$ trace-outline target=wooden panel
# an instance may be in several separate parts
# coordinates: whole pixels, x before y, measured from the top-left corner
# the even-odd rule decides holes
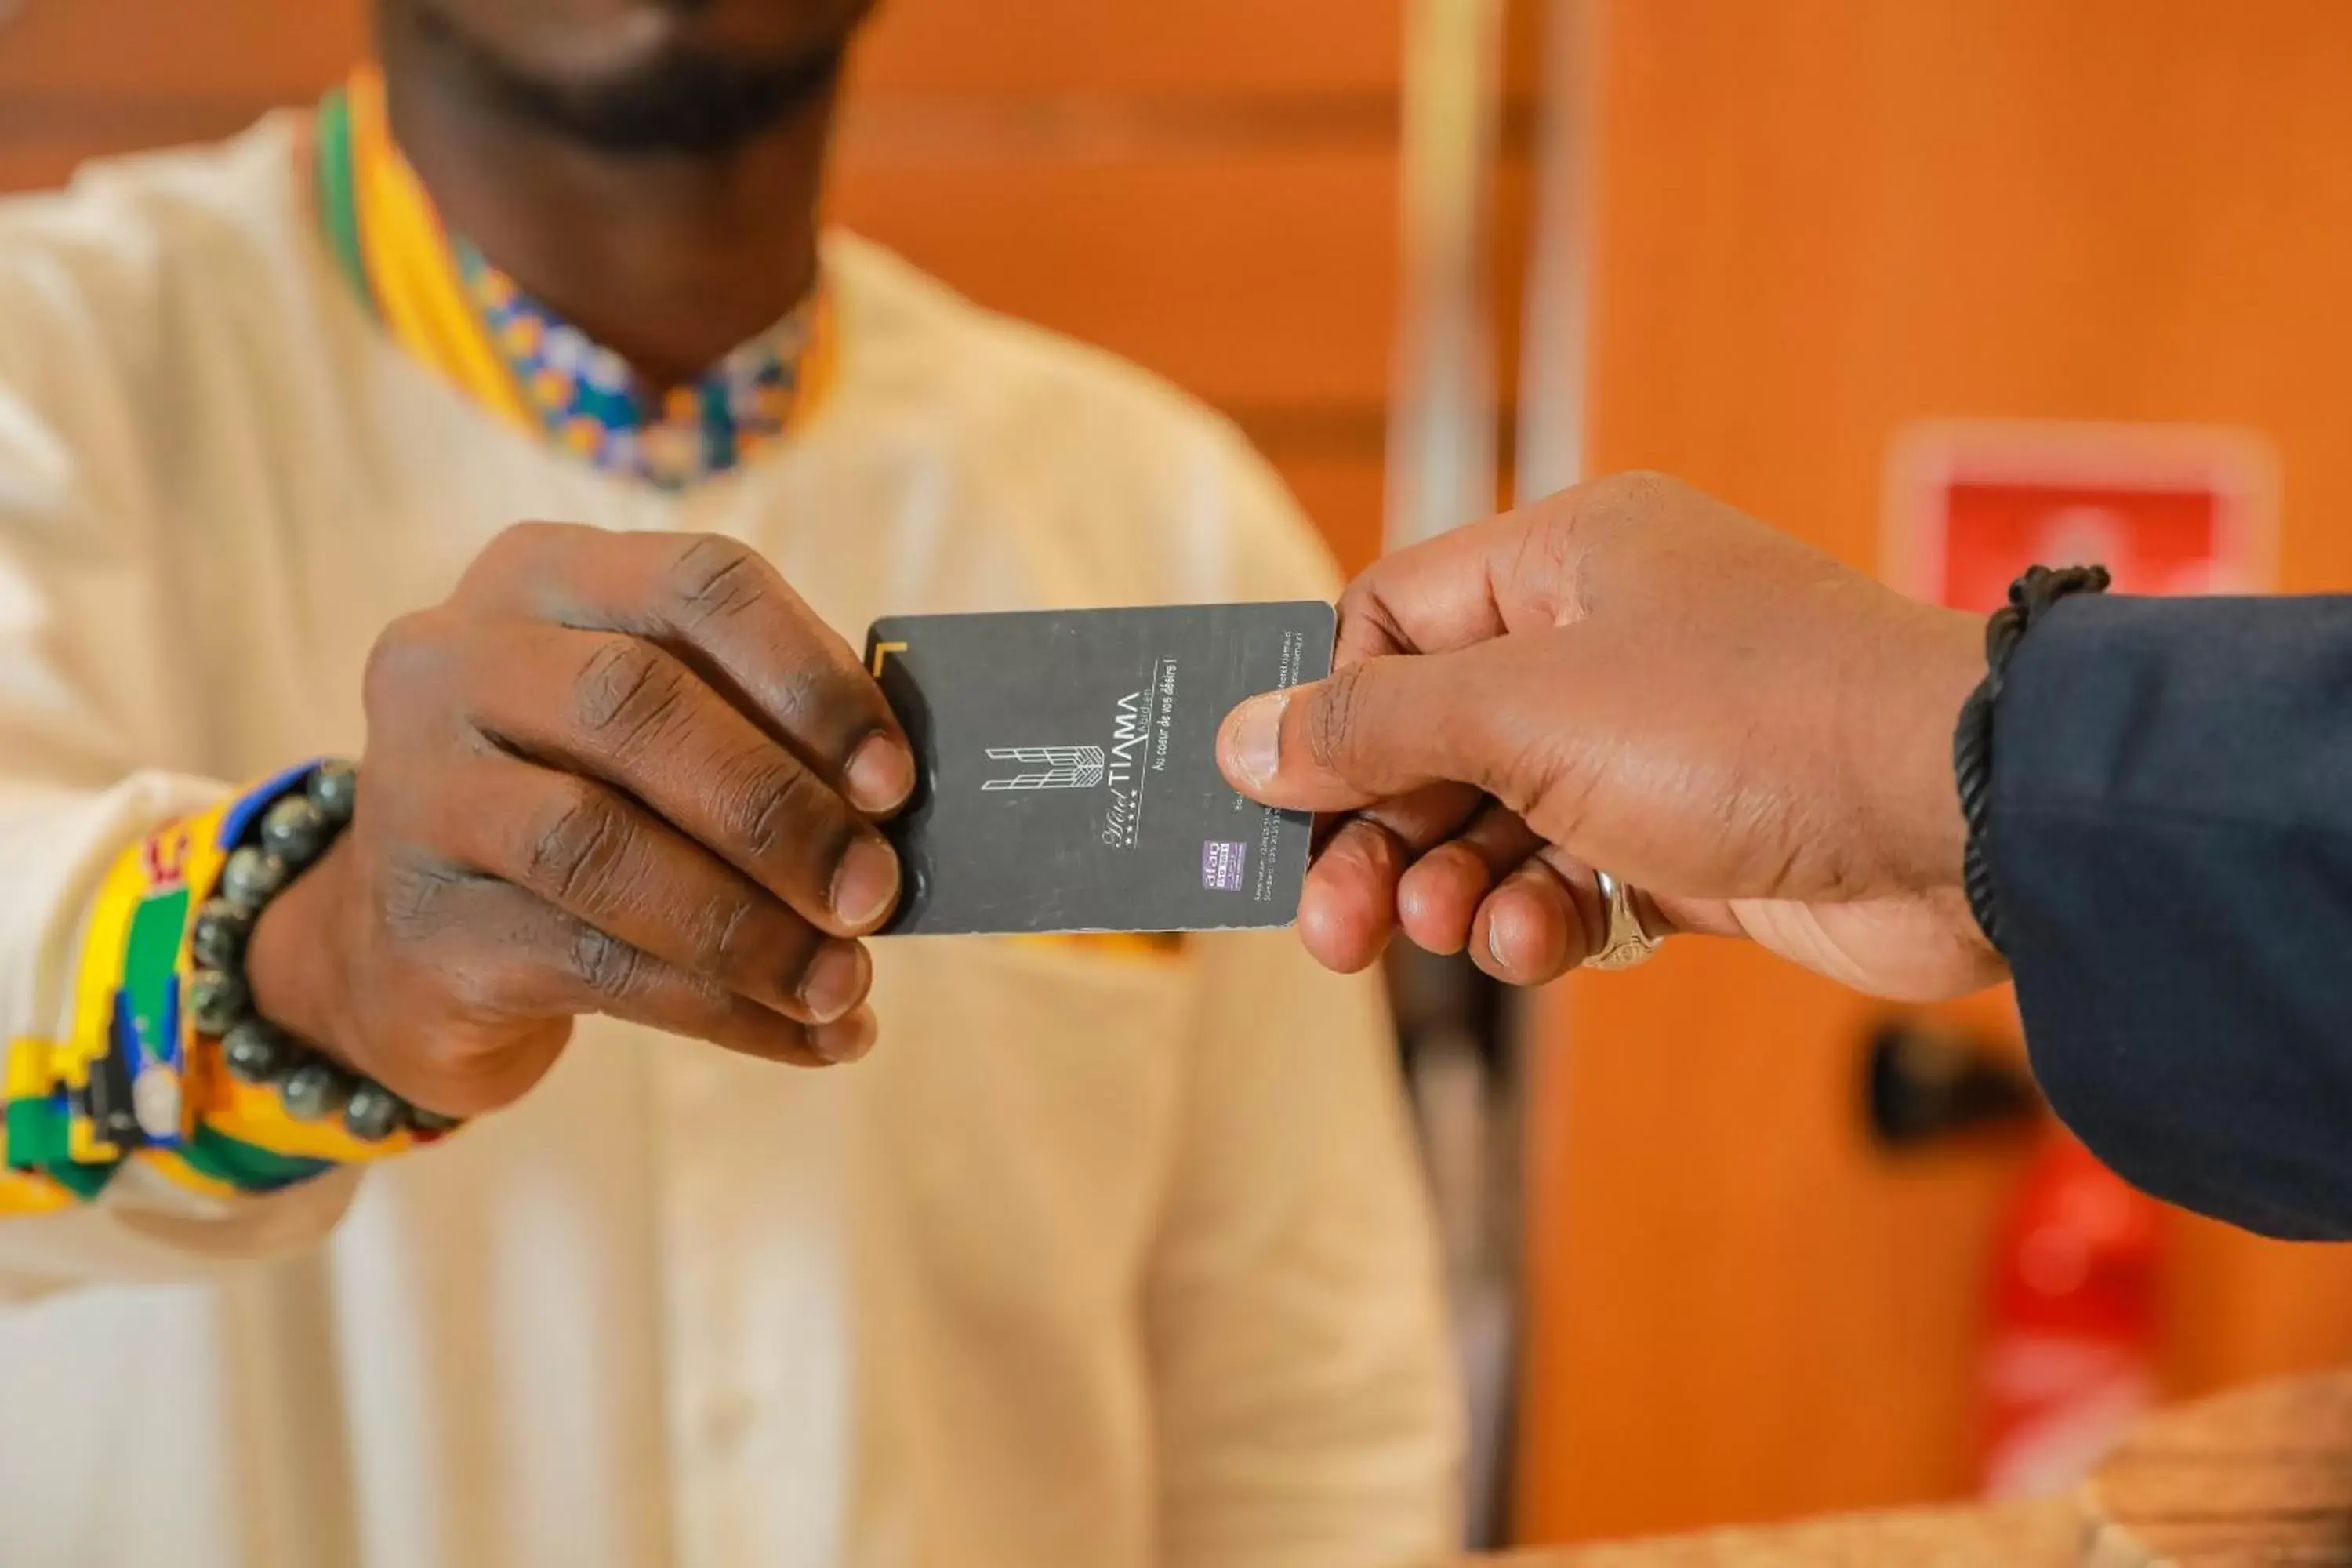
[[[2284,454],[2287,585],[2352,586],[2352,395],[2340,369],[2352,356],[2352,12],[2333,0],[1924,0],[1892,6],[1864,0],[1621,0],[1608,6],[1593,438],[1599,468],[1669,468],[1865,565],[1874,561],[1888,443],[1906,420],[1946,414],[2197,421],[2263,430]],[[1638,976],[1575,985],[1573,1047],[1549,1058],[1534,1191],[1533,1352],[1520,1486],[1523,1527],[1552,1539],[1950,1495],[1970,1475],[1967,1415],[1990,1225],[2013,1173],[2002,1160],[1958,1156],[1896,1170],[1868,1154],[1853,1102],[1857,1048],[1871,1009],[1748,952],[1696,942]],[[2340,1249],[2285,1249],[2185,1221],[2175,1227],[2168,1372],[2175,1391],[2352,1356],[2352,1258]]]
[[[1026,94],[1261,95],[1365,95],[1391,99],[1401,82],[1404,0],[1197,0],[1181,6],[1139,0],[887,0],[860,48],[856,76],[873,89]],[[1506,82],[1514,99],[1534,91],[1538,6],[1528,0],[1507,0]]]
[[[1533,103],[1540,95],[1545,30],[1549,21],[1547,0],[1502,0],[1504,10],[1504,90],[1507,104],[1523,107]]]
[[[1521,331],[1528,303],[1528,267],[1534,237],[1534,181],[1528,151],[1523,147],[1505,150],[1495,167],[1492,255],[1488,274],[1491,305],[1490,319],[1496,321],[1494,353],[1499,426],[1498,506],[1512,503],[1524,343]]]
[[[2011,1156],[1976,1151],[1888,1159],[1862,1137],[1858,1050],[1881,1009],[1748,949],[1694,941],[1613,986],[1577,982],[1557,1003],[1573,1007],[1573,1042],[1543,1051],[1534,1094],[1529,1405],[1522,1433],[1520,1527],[1529,1540],[1589,1538],[1722,1521],[1785,1518],[1908,1498],[1955,1495],[1966,1486],[1971,1360],[1993,1224],[2019,1166]]]
[[[1287,454],[1277,445],[1265,448],[1297,499],[1325,536],[1343,573],[1353,575],[1380,553],[1384,504],[1384,470],[1378,445],[1356,455],[1319,453]]]
[[[1395,284],[1394,155],[1382,148],[1164,152],[1130,157],[993,153],[983,144],[964,157],[865,155],[856,133],[846,138],[835,191],[836,216],[988,304],[1101,344],[1140,362],[1221,406],[1378,407],[1383,401]]]
[[[879,89],[1024,94],[1077,91],[1100,94],[1364,93],[1385,96],[1395,89],[1402,54],[1402,0],[1194,0],[1180,5],[1135,0],[887,0],[860,52],[859,79]]]
[[[361,0],[26,0],[20,11],[0,26],[0,93],[18,110],[27,97],[140,96],[251,104],[298,100],[314,95],[361,56],[366,41],[366,8]]]

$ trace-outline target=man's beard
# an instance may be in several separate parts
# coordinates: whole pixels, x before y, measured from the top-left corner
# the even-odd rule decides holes
[[[419,38],[502,114],[591,150],[612,156],[714,156],[730,152],[832,89],[841,71],[847,45],[845,37],[790,58],[753,58],[673,42],[640,63],[593,79],[573,81],[550,78],[517,66],[475,37],[430,0],[420,0],[411,7]]]

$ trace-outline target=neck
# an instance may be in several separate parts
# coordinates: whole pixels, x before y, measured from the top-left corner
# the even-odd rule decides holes
[[[714,154],[614,155],[570,142],[510,116],[438,64],[412,28],[389,25],[379,40],[392,131],[451,231],[467,237],[495,264],[556,312],[660,385],[686,381],[788,312],[813,288],[817,273],[816,212],[834,96],[829,86],[740,144]]]

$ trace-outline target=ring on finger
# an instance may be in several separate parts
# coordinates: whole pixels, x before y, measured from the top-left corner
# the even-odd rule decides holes
[[[1654,956],[1662,944],[1663,935],[1652,931],[1645,922],[1633,889],[1611,873],[1596,869],[1594,873],[1604,912],[1604,930],[1601,942],[1583,963],[1582,967],[1602,970],[1623,970],[1641,964]]]

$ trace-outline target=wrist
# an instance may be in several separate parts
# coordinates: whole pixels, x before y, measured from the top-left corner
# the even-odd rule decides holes
[[[1888,851],[1890,879],[1903,890],[1932,893],[1961,889],[1969,833],[1953,779],[1953,728],[1962,708],[1986,674],[1982,620],[1960,612],[1915,605],[1916,627],[1887,661],[1896,689],[1882,699],[1879,717],[1864,716],[1873,748],[1860,754],[1884,759],[1875,769],[1864,764],[1878,785],[1874,810]]]
[[[245,963],[256,1011],[282,1030],[347,1068],[354,1068],[343,1000],[348,991],[342,938],[354,858],[347,837],[341,838],[265,906],[255,922]]]

